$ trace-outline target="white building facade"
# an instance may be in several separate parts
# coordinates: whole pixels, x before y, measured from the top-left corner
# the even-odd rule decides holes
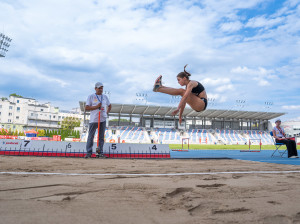
[[[36,129],[59,130],[61,121],[66,117],[78,117],[83,123],[83,115],[81,114],[79,109],[74,109],[71,111],[60,111],[58,107],[52,106],[49,102],[42,104],[36,100],[32,98],[18,97],[14,96],[10,96],[9,99],[5,98],[0,98],[0,128],[9,129],[13,130],[24,131],[32,129]]]
[[[285,132],[291,136],[293,136],[300,137],[300,121],[284,121],[286,122],[282,122],[281,126],[284,128]]]

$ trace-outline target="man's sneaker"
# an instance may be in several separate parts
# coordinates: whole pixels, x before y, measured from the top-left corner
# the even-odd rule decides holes
[[[300,158],[297,156],[290,156],[292,157],[288,157],[291,158]]]
[[[86,154],[84,158],[87,158],[85,159],[90,158],[91,158],[92,155],[90,154]]]
[[[98,157],[101,158],[108,158],[105,154],[101,153],[100,153]]]
[[[99,157],[99,154],[101,154],[101,152],[100,148],[96,148],[96,157]]]
[[[160,88],[162,85],[162,81],[161,83],[162,77],[161,75],[156,79],[153,89],[154,92],[157,92],[158,88]]]

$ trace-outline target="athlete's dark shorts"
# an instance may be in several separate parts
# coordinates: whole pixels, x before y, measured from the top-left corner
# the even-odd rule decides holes
[[[200,97],[201,101],[202,99],[205,104],[205,106],[203,110],[202,110],[203,112],[206,108],[208,103],[206,98],[201,98]],[[196,112],[200,112],[202,111],[197,111],[196,109]]]

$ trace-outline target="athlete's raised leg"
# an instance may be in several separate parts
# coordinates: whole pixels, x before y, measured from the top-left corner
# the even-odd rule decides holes
[[[183,89],[179,89],[168,87],[163,86],[161,80],[162,80],[162,76],[160,76],[156,79],[153,89],[154,92],[159,92],[171,95],[178,95],[183,96],[185,92],[185,90]]]
[[[159,92],[164,93],[170,95],[176,95],[174,96],[178,95],[183,96],[185,92],[185,90],[183,89],[179,89],[168,87],[162,86],[156,91]]]

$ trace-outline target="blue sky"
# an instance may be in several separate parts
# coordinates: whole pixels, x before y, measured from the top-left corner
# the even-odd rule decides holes
[[[110,99],[112,103],[144,103],[136,98],[136,93],[147,94],[148,105],[177,105],[170,96],[152,92],[153,82],[162,73],[164,86],[180,87],[175,76],[183,70],[183,65],[188,64],[187,70],[192,74],[191,79],[199,81],[204,85],[211,100],[208,108],[219,109],[282,112],[288,113],[281,120],[300,120],[300,2],[295,0],[278,1],[272,0],[251,0],[247,1],[233,0],[220,1],[214,0],[192,0],[162,1],[150,0],[99,1],[77,0],[1,0],[0,31],[13,39],[6,58],[0,58],[0,97],[7,97],[12,93],[34,98],[41,102],[50,102],[64,110],[78,107],[78,101],[85,101],[88,95],[94,92],[94,84],[99,81],[104,82],[105,90],[111,92]]]

